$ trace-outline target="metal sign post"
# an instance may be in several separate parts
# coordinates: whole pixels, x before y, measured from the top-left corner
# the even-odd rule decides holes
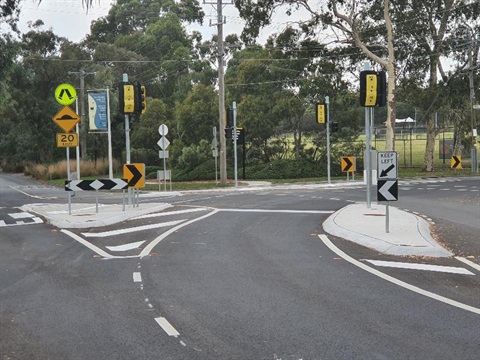
[[[389,201],[398,201],[398,179],[397,160],[398,154],[394,151],[377,152],[377,201],[386,201],[386,233],[389,233]]]
[[[217,129],[214,125],[213,130],[212,150],[215,161],[215,182],[218,183],[218,174],[217,170],[218,164],[218,150],[217,133]]]
[[[233,112],[233,128],[235,132],[234,133],[234,168],[235,188],[239,187],[238,186],[238,175],[237,156],[237,137],[238,139],[237,132],[237,124],[236,120],[237,114],[237,108],[235,100],[232,104]]]
[[[331,182],[331,172],[330,151],[330,129],[329,108],[329,96],[325,96],[325,101],[327,112],[326,120],[327,144],[327,178],[329,185]]]
[[[367,187],[366,192],[366,196],[367,208],[371,208],[371,194],[370,194],[372,183],[371,160],[371,146],[370,131],[371,133],[370,126],[370,111],[368,107],[365,107],[365,135],[366,141],[365,158],[365,162],[364,166],[365,170],[366,186]],[[367,60],[364,65],[364,70],[370,70],[370,64]]]
[[[160,140],[157,143],[162,150],[159,154],[162,159],[163,157],[163,173],[164,187],[164,191],[167,191],[167,183],[166,185],[167,178],[166,159],[168,156],[168,151],[166,150],[170,143],[166,136],[168,133],[168,126],[164,124],[161,124],[158,129],[158,131],[161,136]],[[171,184],[171,177],[170,179],[170,186]]]

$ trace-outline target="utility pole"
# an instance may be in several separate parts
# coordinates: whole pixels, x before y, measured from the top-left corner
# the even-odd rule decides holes
[[[90,75],[95,75],[95,72],[85,72],[83,69],[77,72],[68,72],[68,75],[75,75],[79,77],[80,81],[79,101],[80,103],[80,116],[81,120],[80,125],[80,142],[81,158],[86,160],[87,156],[87,140],[88,126],[88,122],[86,118],[85,105],[85,76]],[[79,159],[76,160],[79,162]]]
[[[222,0],[218,0],[215,2],[207,2],[204,0],[204,4],[211,4],[217,11],[217,35],[218,57],[218,76],[219,98],[219,126],[220,148],[220,182],[223,186],[227,183],[226,152],[225,125],[225,97],[224,74],[224,52],[223,29],[224,20],[222,14],[223,6],[228,4],[222,3]],[[233,1],[229,3],[230,5]]]
[[[473,56],[475,45],[475,35],[472,29],[468,27],[467,28],[469,35],[470,50],[468,55],[469,77],[470,99],[471,124],[472,138],[471,163],[471,169],[472,173],[478,173],[478,154],[476,138],[475,115],[475,111],[474,107],[475,103],[474,73],[473,60]]]

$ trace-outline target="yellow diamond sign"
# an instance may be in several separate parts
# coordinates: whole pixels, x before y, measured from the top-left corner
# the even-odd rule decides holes
[[[66,106],[65,105],[52,119],[61,129],[67,133],[68,133],[74,128],[76,124],[80,122],[80,118],[70,107]]]

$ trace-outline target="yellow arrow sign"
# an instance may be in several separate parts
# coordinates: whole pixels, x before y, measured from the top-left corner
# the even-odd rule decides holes
[[[68,133],[74,128],[76,124],[80,122],[80,118],[70,107],[66,106],[65,105],[52,119],[62,130]]]
[[[451,168],[454,169],[462,169],[461,156],[459,155],[453,155],[451,159]]]
[[[75,102],[77,95],[75,88],[72,85],[68,84],[61,84],[56,88],[55,93],[55,99],[62,105],[69,105]]]
[[[128,183],[128,187],[137,188],[141,188],[145,187],[145,164],[141,163],[133,163],[131,164],[124,164],[123,173],[124,177]]]
[[[346,157],[342,157],[341,160],[341,168],[342,172],[355,172],[356,168],[355,156],[348,156]]]

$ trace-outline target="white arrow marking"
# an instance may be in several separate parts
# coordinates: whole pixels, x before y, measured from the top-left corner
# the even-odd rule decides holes
[[[131,243],[115,246],[106,246],[106,247],[108,250],[116,252],[127,251],[139,248],[145,241],[146,240],[142,241]]]
[[[389,191],[391,187],[395,184],[396,180],[391,180],[393,181],[386,181],[384,185],[378,190],[381,195],[388,201],[395,201],[396,199]]]

